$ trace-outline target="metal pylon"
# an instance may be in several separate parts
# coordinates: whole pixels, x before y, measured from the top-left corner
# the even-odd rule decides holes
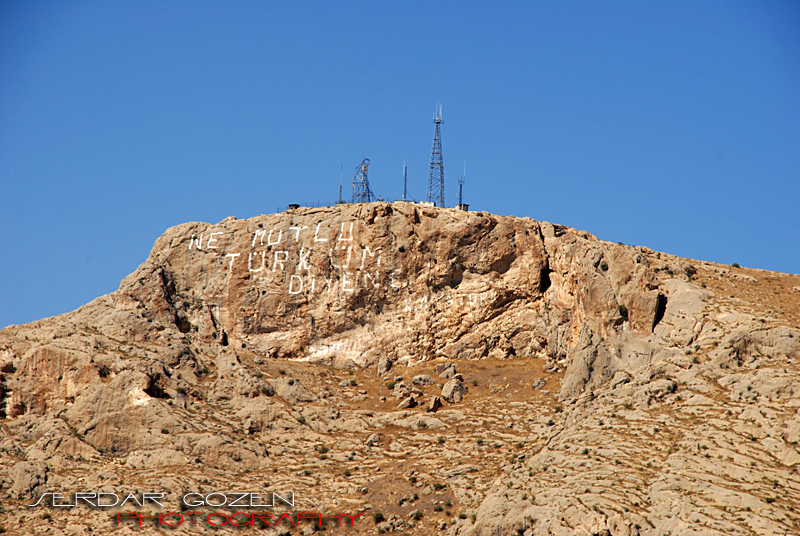
[[[364,158],[361,164],[355,168],[355,173],[353,183],[354,193],[349,203],[360,203],[364,202],[368,203],[376,200],[374,193],[371,190],[368,182],[367,171],[370,160],[366,158]]]
[[[443,122],[441,105],[437,104],[437,108],[434,117],[435,130],[430,164],[426,196],[426,201],[435,203],[438,207],[445,207],[444,173],[441,141],[440,126]]]

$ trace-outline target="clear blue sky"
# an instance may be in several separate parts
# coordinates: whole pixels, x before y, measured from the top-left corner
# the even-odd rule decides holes
[[[294,202],[336,202],[341,164],[348,198],[354,169],[364,155],[371,159],[369,177],[374,191],[388,200],[402,196],[402,161],[408,165],[410,195],[424,200],[436,102],[443,103],[442,137],[448,206],[456,203],[458,174],[467,160],[465,199],[474,209],[551,221],[590,231],[603,239],[639,245],[687,257],[800,273],[800,2],[607,2],[110,2],[2,1],[0,11],[0,327],[66,312],[118,287],[120,280],[145,260],[155,239],[168,227],[188,221],[217,222],[231,215],[245,219]]]

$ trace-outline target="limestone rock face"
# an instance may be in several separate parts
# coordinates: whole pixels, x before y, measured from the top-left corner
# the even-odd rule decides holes
[[[256,394],[263,386],[236,377],[235,354],[244,348],[262,358],[290,358],[342,367],[379,365],[382,372],[399,360],[406,364],[437,358],[466,359],[537,355],[570,367],[562,395],[575,398],[587,384],[602,381],[623,365],[612,349],[627,344],[642,347],[653,329],[659,301],[658,284],[645,256],[630,248],[598,241],[586,233],[529,220],[423,207],[408,203],[374,203],[302,210],[247,220],[227,219],[215,225],[191,223],[171,228],[156,241],[151,256],[112,293],[74,312],[61,328],[66,336],[88,331],[106,338],[150,346],[133,365],[116,354],[103,352],[97,337],[81,349],[65,349],[56,340],[47,345],[18,343],[13,353],[21,364],[8,407],[42,414],[131,366],[141,373],[139,389],[174,389],[176,383],[194,384],[202,368],[197,358],[197,344],[228,350],[231,359],[217,365],[231,370],[218,379],[213,397]],[[684,337],[685,329],[671,319],[658,329],[666,336]],[[154,349],[173,340],[171,347]]]
[[[37,497],[39,493],[43,490],[46,482],[47,466],[41,462],[32,462],[20,461],[14,465],[11,473],[12,485],[9,493],[11,497],[19,499]]]
[[[158,237],[149,257],[114,291],[71,313],[0,331],[0,493],[17,502],[51,490],[122,489],[122,481],[136,482],[136,489],[197,490],[211,480],[232,490],[248,488],[240,482],[279,483],[307,498],[304,507],[345,508],[386,510],[382,528],[429,535],[432,527],[450,534],[588,534],[789,533],[800,531],[795,506],[800,500],[800,376],[797,361],[800,357],[800,278],[681,259],[642,248],[601,241],[586,232],[533,220],[398,203],[376,203],[293,210],[244,220],[179,224]],[[93,526],[76,511],[57,530],[79,533]],[[16,527],[20,520],[3,510],[0,527]],[[371,520],[357,531],[375,530]]]

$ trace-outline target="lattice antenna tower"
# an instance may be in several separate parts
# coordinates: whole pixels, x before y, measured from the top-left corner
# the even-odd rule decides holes
[[[407,167],[405,164],[405,160],[403,165],[404,169],[403,174],[404,180],[404,184],[403,201],[407,201]]]
[[[368,180],[367,171],[370,160],[366,158],[364,158],[361,164],[355,168],[355,173],[353,181],[353,186],[354,192],[350,202],[353,203],[368,203],[376,200],[375,194],[371,191]]]
[[[463,204],[463,196],[462,198],[463,190],[463,185],[465,181],[466,173],[466,160],[464,163],[464,171],[463,175],[459,176],[458,180],[459,188],[458,204],[461,205]]]
[[[443,122],[442,117],[442,109],[441,105],[437,103],[436,111],[433,120],[435,128],[426,195],[426,201],[432,202],[441,207],[445,206],[444,173],[441,141],[440,126]]]

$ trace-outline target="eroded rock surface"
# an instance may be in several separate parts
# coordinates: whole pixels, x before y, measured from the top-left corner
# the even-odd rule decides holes
[[[0,482],[6,497],[0,523],[9,533],[19,532],[28,501],[44,492],[92,489],[160,489],[176,498],[191,488],[292,490],[300,508],[367,511],[351,532],[385,530],[419,534],[689,534],[777,534],[800,532],[800,446],[800,322],[798,276],[726,267],[598,240],[586,232],[533,220],[426,207],[398,202],[302,209],[244,220],[229,218],[217,224],[191,223],[171,228],[156,241],[150,257],[113,292],[69,314],[0,330]],[[69,511],[26,528],[26,533],[103,531],[110,523],[106,512]]]

